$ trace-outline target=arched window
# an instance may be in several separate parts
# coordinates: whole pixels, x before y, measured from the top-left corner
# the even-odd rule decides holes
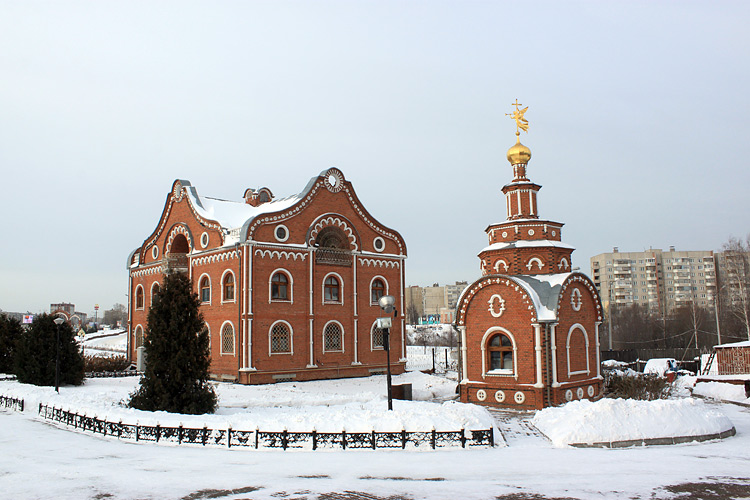
[[[339,281],[334,275],[329,275],[324,281],[324,302],[341,302],[340,285]]]
[[[199,284],[200,294],[200,299],[202,303],[210,303],[211,299],[211,289],[210,280],[207,275],[203,275],[200,280]]]
[[[269,334],[269,348],[270,354],[292,354],[291,327],[286,322],[278,321],[272,325]]]
[[[514,356],[512,340],[507,335],[503,334],[495,334],[489,339],[487,347],[488,365],[490,371],[494,370],[513,371],[514,367],[513,356]]]
[[[233,326],[230,322],[226,322],[222,327],[221,334],[221,354],[234,354],[234,331]]]
[[[378,327],[377,321],[373,323],[371,330],[371,350],[380,350],[384,349],[385,343],[384,345],[385,340],[384,338],[385,334],[384,330]]]
[[[222,295],[223,301],[234,301],[235,295],[235,282],[233,273],[228,272],[223,276],[222,289],[223,290]]]
[[[142,286],[138,285],[136,289],[136,293],[135,302],[136,309],[143,309],[144,307],[144,291]]]
[[[160,286],[158,282],[154,282],[151,287],[151,293],[150,302],[152,306],[153,304],[154,298],[156,294],[158,294],[160,290]]]
[[[587,332],[581,324],[574,324],[569,330],[566,343],[566,349],[568,369],[568,376],[583,374],[590,374],[589,355],[588,357],[589,344]]]
[[[330,321],[324,328],[324,351],[343,351],[343,331],[340,325],[336,322]]]
[[[371,287],[371,304],[378,304],[379,299],[386,294],[386,287],[384,282],[381,278],[377,278],[372,281]]]
[[[143,346],[144,344],[144,336],[143,329],[141,325],[137,325],[135,331],[135,347],[136,349]]]
[[[285,273],[281,272],[277,272],[272,276],[271,283],[271,300],[287,301],[290,300],[289,279]]]

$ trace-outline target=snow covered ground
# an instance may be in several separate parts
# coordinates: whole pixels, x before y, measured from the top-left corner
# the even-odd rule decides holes
[[[17,499],[194,499],[210,498],[243,499],[314,499],[331,492],[367,492],[362,498],[438,498],[487,499],[509,494],[580,498],[636,498],[662,495],[664,486],[698,481],[727,482],[746,477],[750,456],[750,408],[684,399],[666,402],[665,410],[651,409],[647,419],[672,417],[671,427],[686,420],[680,416],[685,408],[699,408],[713,414],[718,425],[731,421],[737,429],[737,436],[716,442],[612,450],[557,447],[547,441],[528,439],[528,445],[463,450],[445,449],[405,452],[400,450],[288,451],[184,447],[132,443],[60,429],[35,419],[35,401],[64,404],[129,419],[154,418],[162,422],[216,419],[255,426],[257,421],[290,427],[311,424],[336,428],[345,419],[361,426],[403,427],[456,425],[457,419],[475,420],[480,427],[489,423],[486,410],[469,405],[395,401],[395,415],[388,415],[385,409],[385,383],[383,377],[249,387],[220,383],[221,409],[217,415],[195,417],[161,414],[149,417],[118,405],[136,385],[135,378],[90,380],[81,388],[63,387],[58,397],[51,388],[30,387],[11,381],[0,381],[0,394],[23,396],[29,405],[23,414],[5,411],[0,414],[0,489],[5,497]],[[593,417],[602,430],[596,439],[622,425],[622,402],[574,403],[559,408],[556,427],[569,430],[589,426]],[[416,372],[397,377],[396,383],[411,382],[419,399],[448,396],[456,383]],[[630,416],[636,419],[642,410],[634,404]],[[595,414],[585,412],[602,403],[604,409]]]

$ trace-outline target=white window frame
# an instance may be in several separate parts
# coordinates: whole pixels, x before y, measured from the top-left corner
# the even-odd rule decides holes
[[[516,340],[510,331],[501,327],[492,327],[486,331],[481,340],[482,368],[482,377],[485,378],[488,376],[493,377],[512,377],[518,380],[518,352]],[[512,373],[510,370],[504,369],[487,370],[487,345],[489,338],[498,333],[505,335],[509,338],[512,344],[513,352],[513,368]]]
[[[368,290],[369,294],[370,305],[380,306],[377,302],[372,302],[372,290],[373,284],[376,279],[380,279],[384,283],[385,287],[384,295],[389,295],[389,285],[388,281],[384,277],[380,275],[376,275],[371,279]]]
[[[332,305],[344,305],[344,281],[342,277],[338,273],[334,272],[330,272],[324,276],[321,284],[322,302],[323,304]],[[334,276],[338,279],[339,283],[339,301],[326,301],[325,296],[325,282],[330,276]]]
[[[344,342],[345,336],[345,330],[342,324],[338,321],[334,320],[329,320],[324,326],[322,332],[322,349],[323,353],[341,353],[345,352],[345,346]],[[341,350],[327,350],[325,344],[325,333],[328,326],[332,323],[338,325],[341,333]]]
[[[586,374],[591,374],[590,368],[589,345],[589,337],[584,326],[579,323],[576,323],[570,327],[567,336],[566,344],[567,366],[567,371],[568,377],[575,375]],[[570,364],[570,340],[573,333],[576,329],[580,329],[584,336],[585,342],[586,364],[586,370],[571,371]]]
[[[268,300],[269,304],[273,302],[276,303],[294,303],[293,282],[293,274],[286,269],[282,268],[277,268],[270,273],[268,280]],[[285,274],[288,280],[287,287],[288,285],[288,299],[272,299],[272,280],[275,274],[280,272]]]
[[[237,295],[238,285],[236,277],[234,273],[231,269],[226,269],[222,274],[220,283],[221,289],[220,297],[221,299],[221,304],[228,303],[236,303],[237,299]],[[224,295],[224,279],[227,274],[231,274],[233,278],[234,285],[234,289],[233,298],[230,300],[225,300]]]
[[[371,352],[376,351],[384,351],[385,349],[384,345],[381,347],[375,347],[374,344],[374,331],[377,327],[377,320],[373,322],[373,323],[370,330],[370,348]]]
[[[133,343],[134,347],[134,351],[138,349],[137,338],[138,340],[138,333],[139,329],[140,329],[143,340],[142,347],[145,343],[145,330],[140,323],[138,324],[137,324],[133,332],[134,338]]]
[[[290,323],[284,320],[277,320],[269,326],[268,335],[268,350],[269,356],[286,355],[294,355],[294,350],[293,335],[294,337],[293,329]],[[289,346],[290,350],[287,352],[272,352],[272,336],[274,327],[279,323],[282,323],[288,327],[289,333]]]
[[[142,284],[138,284],[136,287],[135,292],[135,309],[138,310],[144,310],[145,308],[145,289]],[[142,295],[143,293],[143,301],[142,305],[138,308],[138,291],[139,287],[141,290]]]
[[[236,330],[233,324],[229,319],[223,322],[219,331],[220,342],[219,348],[221,356],[234,356],[236,352],[237,344],[236,334]],[[227,324],[231,326],[232,330],[232,336],[233,342],[232,346],[233,348],[232,352],[224,352],[224,328]]]
[[[151,286],[150,289],[150,305],[153,305],[154,289],[155,286],[159,286],[159,288],[161,288],[161,284],[157,281],[154,281]]]
[[[211,305],[213,296],[211,276],[207,272],[200,275],[198,282],[198,293],[199,299],[201,304]],[[201,285],[204,277],[208,277],[209,293],[209,302],[203,302],[202,297],[202,287]]]

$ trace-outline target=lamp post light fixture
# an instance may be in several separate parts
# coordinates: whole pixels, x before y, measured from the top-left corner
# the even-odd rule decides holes
[[[383,332],[383,340],[384,350],[386,351],[387,369],[387,383],[388,405],[388,410],[392,410],[392,386],[390,360],[390,341],[389,337],[390,333],[390,328],[392,325],[392,321],[390,317],[383,318],[378,318],[377,322],[378,326]],[[395,297],[388,295],[384,295],[378,300],[378,304],[385,313],[390,315],[392,311],[395,318],[397,315],[397,311],[395,307]]]
[[[59,368],[60,346],[60,328],[62,324],[65,320],[60,317],[56,317],[53,322],[57,325],[56,346],[56,350],[55,373],[55,389],[58,394],[59,392]]]

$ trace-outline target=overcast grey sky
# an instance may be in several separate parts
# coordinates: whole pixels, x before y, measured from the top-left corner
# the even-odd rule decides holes
[[[505,154],[515,139],[510,105],[516,98],[526,107],[531,129],[521,139],[533,152],[528,176],[540,185],[540,216],[565,223],[563,240],[576,247],[572,263],[589,273],[589,257],[618,246],[622,251],[649,248],[718,249],[730,235],[743,236],[749,231],[748,162],[750,155],[750,2],[641,2],[311,1],[0,1],[0,155],[3,221],[0,267],[0,309],[41,312],[52,302],[71,301],[84,313],[127,301],[126,257],[153,231],[174,178],[189,179],[202,195],[239,200],[245,188],[267,186],[279,197],[300,192],[310,178],[332,165],[341,169],[373,216],[403,234],[408,246],[407,285],[472,280],[479,276],[478,252],[486,245],[485,227],[506,217],[501,187],[512,178]]]

